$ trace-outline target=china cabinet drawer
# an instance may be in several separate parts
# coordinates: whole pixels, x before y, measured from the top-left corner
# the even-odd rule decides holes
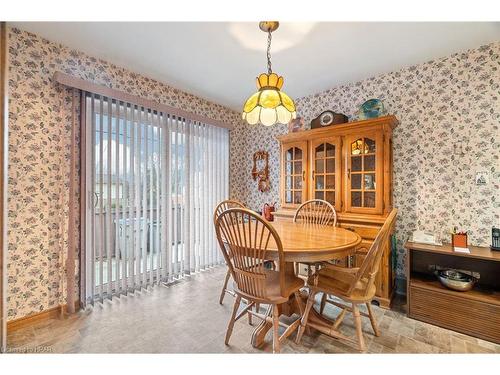
[[[358,247],[356,251],[356,253],[353,257],[354,261],[352,263],[354,267],[360,267],[364,260],[373,242],[374,241],[362,240]]]
[[[370,240],[374,240],[380,228],[379,227],[371,226],[367,226],[355,224],[345,223],[340,223],[340,227],[357,233],[363,239]]]
[[[368,253],[368,252],[370,248],[373,243],[373,241],[363,239],[359,245],[358,246],[357,251],[359,252],[363,252],[364,254]]]

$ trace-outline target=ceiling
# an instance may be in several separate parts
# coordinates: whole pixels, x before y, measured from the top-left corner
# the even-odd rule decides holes
[[[239,111],[247,97],[255,91],[255,76],[267,70],[265,54],[267,35],[258,29],[258,23],[184,22],[153,22],[147,23],[117,22],[13,22],[12,25],[95,56]],[[283,90],[293,98],[297,98],[322,91],[339,85],[360,80],[492,42],[500,40],[500,23],[449,22],[435,23],[414,22],[410,23],[368,23],[322,22],[318,23],[283,23],[273,35],[272,52],[273,71],[284,76],[285,82]]]

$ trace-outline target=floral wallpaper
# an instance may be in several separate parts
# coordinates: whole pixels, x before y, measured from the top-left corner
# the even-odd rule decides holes
[[[399,210],[396,232],[397,244],[397,275],[404,278],[404,255],[403,244],[416,228],[436,233],[449,242],[449,231],[455,225],[469,230],[471,244],[488,246],[491,240],[491,226],[500,226],[500,206],[499,202],[500,166],[500,105],[499,101],[500,83],[500,41],[471,50],[342,86],[296,100],[298,114],[308,122],[327,109],[346,114],[352,120],[361,104],[372,97],[383,100],[388,113],[396,115],[400,122],[393,135],[394,161],[394,204]],[[234,197],[246,202],[254,209],[261,209],[265,202],[279,202],[279,146],[276,136],[287,132],[287,125],[267,127],[242,124],[234,132],[233,143],[240,152],[232,154],[232,189]],[[271,190],[266,193],[258,192],[256,183],[251,179],[252,155],[257,150],[269,151],[270,157],[270,174]],[[483,186],[474,184],[476,171],[489,172],[489,183]]]
[[[72,112],[71,99],[72,91],[53,82],[52,77],[55,71],[60,71],[110,87],[230,123],[240,123],[240,115],[234,111],[101,60],[52,42],[30,33],[14,28],[9,28],[9,86],[10,94],[9,109],[10,127],[9,131],[8,236],[8,321],[55,307],[64,302],[64,260],[68,236],[67,229],[67,217],[71,120]]]
[[[9,31],[10,72],[9,85],[10,95],[8,237],[8,320],[14,319],[55,307],[64,302],[64,252],[68,236],[67,221],[71,111],[71,91],[52,82],[54,71],[61,71],[104,85],[237,125],[231,132],[230,188],[232,197],[246,202],[251,208],[260,209],[265,202],[279,202],[279,145],[275,137],[288,131],[285,125],[269,127],[245,125],[241,120],[239,113],[101,60],[12,27]],[[498,127],[500,115],[499,94],[499,42],[461,53],[340,87],[296,100],[299,115],[309,121],[327,108],[346,114],[352,119],[360,104],[373,97],[382,99],[389,113],[396,115],[400,122],[394,133],[394,205],[400,209],[396,234],[398,242],[397,272],[400,277],[404,275],[404,254],[402,245],[412,231],[417,228],[437,232],[442,235],[455,225],[470,229],[472,244],[489,244],[491,225],[500,225],[499,180],[500,133]],[[260,193],[251,177],[253,152],[263,149],[269,152],[271,191]],[[489,171],[489,184],[482,186],[474,184],[475,171]]]

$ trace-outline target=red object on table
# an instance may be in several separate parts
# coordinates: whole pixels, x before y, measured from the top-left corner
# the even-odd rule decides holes
[[[273,221],[274,219],[274,215],[271,213],[275,211],[275,203],[274,203],[271,205],[267,203],[264,206],[263,210],[263,214],[264,218],[268,221]]]
[[[452,247],[456,247],[467,248],[467,234],[465,233],[459,233],[457,234],[453,233],[452,235],[451,244],[452,242]]]

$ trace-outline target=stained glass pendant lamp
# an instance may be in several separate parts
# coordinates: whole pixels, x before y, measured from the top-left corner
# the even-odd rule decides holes
[[[295,105],[291,98],[281,90],[284,81],[283,77],[272,72],[271,59],[270,51],[271,47],[272,32],[276,30],[279,26],[279,22],[274,21],[259,22],[259,26],[262,31],[268,33],[267,57],[268,67],[268,72],[260,74],[256,79],[258,91],[249,97],[245,103],[243,109],[242,118],[252,125],[259,123],[266,126],[270,126],[279,123],[286,124],[292,119],[296,119],[296,110]]]

